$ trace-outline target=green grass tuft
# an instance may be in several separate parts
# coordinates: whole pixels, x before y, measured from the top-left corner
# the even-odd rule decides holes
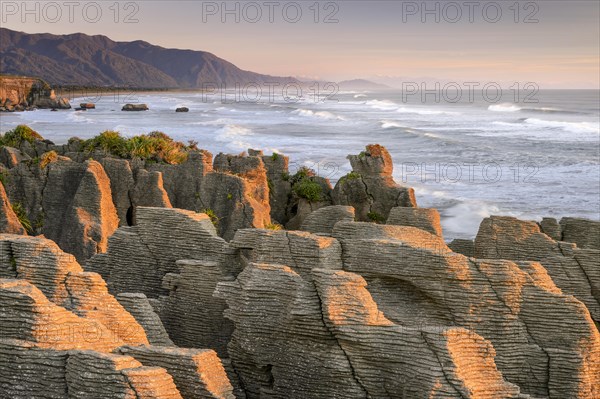
[[[32,225],[28,217],[22,204],[17,202],[16,201],[13,205],[12,203],[12,208],[22,226],[26,230],[28,234],[33,234],[33,230]]]
[[[382,224],[385,222],[385,218],[381,214],[372,211],[372,212],[367,213],[367,217],[373,222],[378,224]]]
[[[212,223],[215,227],[217,227],[219,222],[219,219],[214,210],[208,208],[202,210],[201,213],[205,213],[210,219]]]
[[[305,178],[293,185],[293,190],[299,197],[307,199],[310,202],[317,202],[322,200],[323,192],[321,185],[315,182],[309,177],[305,177]]]
[[[34,144],[36,140],[43,140],[43,137],[38,133],[26,125],[20,125],[0,136],[0,145],[18,148],[25,141],[29,142],[30,144]]]

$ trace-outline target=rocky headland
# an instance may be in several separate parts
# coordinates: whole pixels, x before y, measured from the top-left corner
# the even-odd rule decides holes
[[[30,110],[37,109],[70,109],[71,106],[67,98],[57,96],[52,88],[44,81],[38,78],[4,75],[0,75],[0,112],[9,112]]]
[[[393,181],[393,161],[384,146],[372,145],[348,158],[353,170],[334,185],[305,168],[290,174],[288,156],[252,150],[240,155],[211,154],[192,143],[178,143],[159,131],[129,139],[109,131],[89,140],[73,139],[59,146],[23,125],[0,137],[0,398],[249,398],[348,399],[377,398],[599,398],[600,389],[600,222],[573,218],[536,222],[498,216],[483,219],[476,239],[445,242],[437,210],[417,207],[414,191]]]

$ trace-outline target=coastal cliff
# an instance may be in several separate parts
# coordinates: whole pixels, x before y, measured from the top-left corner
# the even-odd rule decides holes
[[[184,145],[159,132],[127,139],[111,131],[86,141],[72,138],[66,145],[54,145],[36,132],[22,127],[3,136],[0,157],[2,208],[0,243],[0,397],[23,398],[176,398],[279,399],[453,398],[494,399],[561,398],[592,399],[600,396],[600,345],[599,318],[600,222],[570,218],[530,221],[494,216],[483,220],[476,239],[445,244],[438,210],[417,207],[414,191],[393,181],[393,161],[384,146],[370,145],[357,155],[348,155],[353,170],[334,186],[305,168],[290,177],[287,157],[249,149],[248,154],[215,156],[192,145]]]
[[[67,109],[71,108],[68,99],[59,97],[55,93],[47,83],[40,79],[29,77],[18,76],[0,75],[0,112],[5,111],[20,111],[37,108],[56,109]]]

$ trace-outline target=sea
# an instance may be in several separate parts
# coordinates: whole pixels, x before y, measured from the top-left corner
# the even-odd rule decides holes
[[[0,131],[4,132],[20,124],[26,124],[57,144],[65,143],[70,137],[89,138],[105,130],[116,130],[127,136],[161,130],[177,140],[199,142],[198,146],[215,154],[222,152],[238,154],[251,149],[261,149],[267,154],[275,152],[290,156],[290,173],[305,165],[314,169],[318,175],[329,178],[333,184],[351,170],[347,155],[360,153],[369,144],[377,143],[386,147],[394,159],[394,178],[400,184],[415,188],[418,206],[437,208],[441,215],[445,239],[474,238],[482,219],[491,215],[504,215],[539,221],[543,217],[571,216],[600,220],[600,98],[598,90],[506,90],[500,98],[496,95],[456,95],[450,92],[418,93],[395,90],[320,91],[307,89],[302,93],[263,93],[258,91],[150,92],[90,92],[70,99],[75,107],[81,102],[95,102],[96,109],[86,111],[64,110],[56,112],[45,110],[0,114]],[[142,112],[121,112],[123,103],[146,103],[150,110]],[[189,107],[188,113],[175,113],[176,107]]]

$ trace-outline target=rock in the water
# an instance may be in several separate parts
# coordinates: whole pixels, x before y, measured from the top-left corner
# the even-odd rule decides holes
[[[126,104],[122,107],[122,111],[146,111],[149,109],[147,105],[145,104]]]
[[[80,108],[85,109],[95,109],[96,107],[94,103],[80,103]]]
[[[180,107],[176,108],[175,112],[179,113],[184,112],[189,112],[189,108],[185,107]]]
[[[440,215],[436,209],[408,207],[394,207],[391,210],[386,224],[416,227],[435,235],[442,237],[442,230],[440,220]]]
[[[343,221],[347,222],[350,221],[354,221],[355,216],[353,207],[338,205],[336,206],[330,206],[319,209],[307,216],[303,223],[301,230],[307,231],[311,233],[331,234],[336,223]]]
[[[332,196],[334,205],[347,205],[355,207],[357,220],[362,221],[374,221],[380,223],[386,221],[392,208],[397,207],[417,207],[413,189],[397,185],[392,178],[393,166],[391,156],[385,148],[379,145],[368,145],[366,150],[358,155],[348,155],[353,171],[339,180],[334,189]]]

